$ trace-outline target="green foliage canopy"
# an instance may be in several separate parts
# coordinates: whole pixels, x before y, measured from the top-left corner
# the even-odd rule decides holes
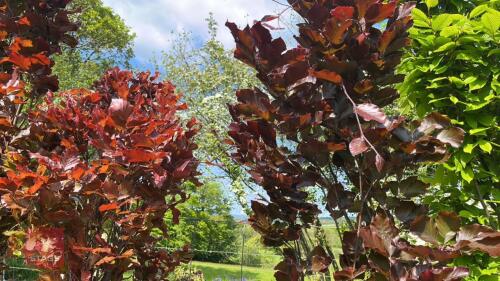
[[[105,6],[101,0],[75,0],[70,5],[70,9],[76,11],[73,17],[73,21],[79,23],[80,27],[73,35],[79,43],[76,48],[64,48],[62,54],[54,56],[55,64],[53,71],[59,77],[60,83],[60,90],[65,90],[75,88],[83,88],[91,86],[93,82],[99,79],[106,70],[114,66],[123,66],[129,68],[129,61],[134,57],[133,46],[133,41],[135,36],[120,16],[115,13],[111,8]]]
[[[500,205],[499,177],[500,172],[499,133],[498,119],[500,110],[499,105],[499,38],[500,14],[498,10],[498,1],[424,1],[428,5],[423,10],[415,9],[413,12],[415,27],[410,30],[410,37],[413,41],[411,49],[398,70],[408,75],[400,88],[401,96],[400,103],[403,113],[420,117],[436,110],[451,117],[453,122],[467,131],[463,146],[455,151],[446,163],[424,169],[424,179],[433,185],[431,194],[424,199],[433,212],[454,211],[465,221],[499,227]],[[483,254],[476,254],[455,260],[455,265],[468,267],[471,273],[467,280],[498,280],[499,260]],[[451,14],[445,12],[459,12],[459,14]]]
[[[179,224],[170,226],[169,231],[169,237],[161,242],[161,246],[169,248],[181,248],[188,243],[193,250],[194,260],[217,262],[225,262],[229,260],[232,252],[236,251],[237,247],[235,243],[238,229],[235,220],[230,214],[231,206],[229,200],[225,197],[219,184],[215,182],[209,182],[198,188],[191,184],[187,187],[193,190],[191,197],[183,204],[178,207],[182,215],[181,220]],[[171,224],[171,214],[168,214],[165,220],[167,224]]]
[[[436,210],[446,209],[456,211],[465,219],[498,227],[500,193],[498,188],[500,169],[499,164],[499,129],[498,124],[500,77],[498,38],[499,38],[500,14],[493,6],[481,5],[474,9],[468,15],[454,14],[439,14],[430,17],[417,8],[413,11],[415,26],[409,33],[413,41],[412,49],[398,70],[409,75],[401,86],[401,106],[403,113],[416,112],[416,116],[421,117],[433,111],[438,111],[452,118],[452,122],[462,127],[467,132],[464,145],[454,153],[450,160],[444,165],[437,167],[432,177],[426,180],[440,187],[438,195],[429,199]],[[493,215],[495,211],[497,218]]]

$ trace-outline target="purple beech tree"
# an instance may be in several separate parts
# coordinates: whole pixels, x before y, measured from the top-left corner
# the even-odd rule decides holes
[[[269,22],[276,18],[268,15],[253,25],[240,29],[233,23],[226,23],[236,41],[235,57],[254,68],[265,89],[241,89],[236,93],[238,102],[229,106],[233,121],[230,128],[228,141],[234,148],[232,157],[247,168],[254,180],[267,191],[268,200],[253,201],[251,223],[266,245],[284,247],[284,260],[276,266],[276,280],[301,280],[306,274],[326,271],[333,260],[336,281],[367,277],[372,280],[458,280],[468,275],[467,268],[446,266],[455,258],[478,250],[494,256],[500,255],[499,233],[480,225],[462,225],[457,214],[444,212],[432,216],[418,198],[425,193],[428,186],[409,174],[419,163],[445,161],[449,156],[448,148],[461,146],[465,131],[452,125],[448,117],[434,112],[420,122],[408,124],[403,116],[387,116],[385,110],[399,95],[393,86],[405,77],[395,74],[395,68],[400,62],[404,47],[409,45],[408,30],[412,24],[411,13],[414,3],[399,4],[395,1],[361,0],[339,0],[329,1],[289,0],[290,6],[304,19],[298,26],[297,47],[288,50],[282,38],[272,39]],[[303,229],[310,228],[321,211],[309,198],[304,187],[315,187],[324,192],[326,209],[334,220],[344,219],[349,227],[342,235],[342,251],[339,264],[320,247],[315,247],[304,261],[291,247],[300,237]],[[426,243],[413,244],[409,240],[419,240]]]

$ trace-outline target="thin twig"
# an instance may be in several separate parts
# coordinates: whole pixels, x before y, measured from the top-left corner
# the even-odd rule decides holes
[[[353,99],[351,98],[346,89],[344,84],[342,82],[341,86],[345,95],[351,103],[353,107],[353,111],[355,115],[357,122],[359,128],[360,134],[363,139],[378,156],[381,157],[380,153],[378,152],[374,146],[366,137],[363,131],[359,116],[357,112],[356,111],[357,106]]]
[[[362,178],[361,167],[357,160],[355,158],[355,162],[358,169],[359,185],[361,204],[361,209],[359,215],[357,229],[356,241],[355,246],[355,251],[354,268],[356,268],[356,263],[359,257],[359,239],[364,208],[365,204],[373,185],[371,185],[364,197],[363,194],[363,182]],[[342,82],[341,86],[344,93],[347,98],[351,103],[353,107],[353,112],[356,118],[357,123],[359,128],[360,134],[363,139],[371,148],[375,152],[377,156],[381,157],[380,153],[376,149],[374,146],[366,137],[363,130],[358,113],[356,111],[357,106],[353,99],[350,97],[344,84]]]
[[[340,210],[350,228],[350,229],[354,230],[354,226],[351,221],[346,211],[340,209],[340,200],[339,195],[335,187],[336,186],[330,186],[327,188],[332,188],[335,194],[337,206],[339,206],[339,210]],[[326,207],[327,209],[330,213],[332,218],[334,218],[334,211],[333,209],[327,201],[326,203]],[[328,198],[327,194],[324,189],[326,188],[326,187],[319,185],[322,187],[321,190],[322,191],[325,198]],[[320,172],[324,178],[328,179],[327,178],[323,171],[320,170]],[[335,177],[336,184],[340,184],[336,178]]]
[[[360,213],[359,214],[357,225],[357,230],[355,244],[355,248],[354,269],[356,268],[356,264],[359,257],[359,252],[358,250],[360,246],[359,240],[361,228],[361,224],[363,215],[364,200],[363,195],[363,184],[361,170],[360,166],[356,159],[354,160],[358,169],[359,185],[360,195],[360,199],[362,200]]]
[[[282,3],[276,0],[270,0],[273,2],[280,5],[288,7],[291,7],[291,5]]]

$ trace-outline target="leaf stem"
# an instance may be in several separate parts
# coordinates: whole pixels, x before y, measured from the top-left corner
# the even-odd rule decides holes
[[[360,134],[363,139],[378,156],[381,157],[380,153],[378,152],[374,146],[366,137],[362,128],[362,127],[358,113],[356,111],[357,106],[353,99],[351,98],[346,89],[344,84],[342,82],[341,86],[345,95],[352,105],[353,107],[353,112],[355,115]]]

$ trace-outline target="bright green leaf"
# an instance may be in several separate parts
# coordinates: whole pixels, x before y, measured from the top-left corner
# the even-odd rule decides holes
[[[464,80],[465,85],[466,84],[470,84],[474,82],[479,78],[475,76],[470,76],[468,77]]]
[[[481,18],[481,22],[486,31],[491,35],[494,36],[497,30],[499,29],[500,25],[500,19],[491,13],[490,12],[483,14],[483,16]]]
[[[456,45],[456,43],[454,42],[449,42],[441,46],[436,50],[434,51],[437,52],[443,52],[451,49],[455,47]]]
[[[484,132],[485,132],[490,128],[476,128],[478,129],[473,129],[468,132],[472,135],[475,135],[484,134]]]
[[[489,9],[487,5],[480,5],[478,6],[472,10],[470,14],[470,18],[474,18],[484,13]]]
[[[419,8],[415,8],[412,10],[412,14],[414,21],[414,25],[420,27],[430,27],[429,19],[424,12],[418,9]]]
[[[453,19],[453,17],[449,14],[442,14],[432,19],[432,29],[436,31],[440,31],[444,28],[448,26],[452,23]]]
[[[452,103],[457,104],[459,101],[459,99],[454,96],[450,96],[450,98],[448,99],[450,99]]]
[[[459,216],[463,217],[464,218],[470,218],[474,217],[474,213],[473,215],[470,211],[464,210],[463,210],[459,212]]]
[[[479,78],[469,83],[465,83],[470,85],[469,86],[470,91],[478,90],[483,88],[486,84],[488,80],[483,78]]]
[[[479,146],[484,152],[491,153],[491,152],[493,148],[491,143],[485,140],[481,140],[480,142],[479,140]]]
[[[500,54],[500,50],[498,47],[497,49],[493,49],[488,52],[488,57],[493,56],[491,55],[496,55]]]
[[[464,152],[467,153],[471,154],[474,149],[476,145],[477,144],[466,144],[463,149]]]
[[[449,82],[451,82],[457,85],[461,86],[465,85],[464,81],[461,79],[457,77],[452,76],[447,78],[451,81]]]
[[[472,168],[469,167],[469,168],[462,170],[461,173],[462,178],[469,183],[474,179],[474,173],[472,169]]]
[[[460,35],[460,30],[458,27],[454,26],[448,26],[441,29],[440,35],[446,37],[453,37],[458,35],[459,33]]]
[[[438,5],[439,3],[439,1],[437,0],[425,0],[425,3],[426,5],[429,9],[434,7]]]
[[[488,100],[486,101],[481,103],[473,104],[467,104],[467,107],[465,111],[473,111],[478,110],[486,106],[492,102]]]

